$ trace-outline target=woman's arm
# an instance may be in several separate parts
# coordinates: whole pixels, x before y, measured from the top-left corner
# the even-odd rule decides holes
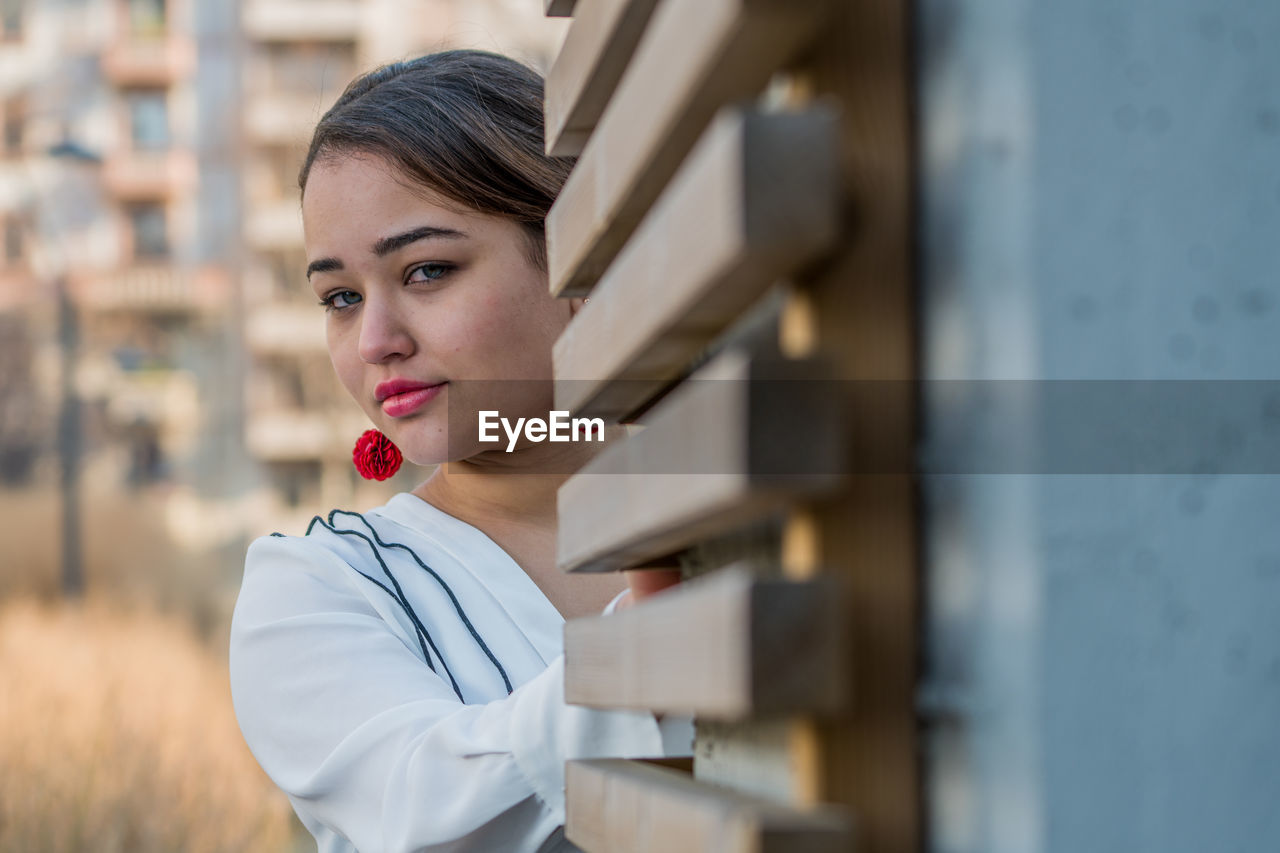
[[[660,729],[650,713],[593,710],[564,704],[563,657],[505,698],[485,704],[463,705],[450,687],[392,630],[350,580],[352,572],[337,555],[305,539],[267,538],[253,543],[233,621],[230,659],[233,699],[242,731],[258,762],[305,816],[341,834],[363,853],[431,848],[467,850],[466,836],[483,831],[491,843],[498,823],[516,814],[525,826],[511,826],[511,850],[525,849],[514,836],[529,836],[529,849],[563,820],[564,761],[573,758],[600,756],[656,756],[664,753]],[[545,806],[541,811],[514,808],[533,795]]]

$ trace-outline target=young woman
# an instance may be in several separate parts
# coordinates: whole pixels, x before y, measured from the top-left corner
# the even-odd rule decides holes
[[[574,707],[564,703],[562,632],[564,619],[624,606],[654,578],[637,576],[634,596],[619,577],[569,578],[555,568],[556,488],[603,445],[597,442],[485,444],[461,425],[476,424],[479,408],[494,409],[507,418],[546,417],[551,407],[551,347],[581,303],[548,295],[542,222],[572,163],[543,156],[541,79],[510,59],[473,51],[453,51],[387,66],[355,81],[318,124],[300,177],[309,284],[326,313],[328,346],[337,376],[382,434],[416,464],[444,463],[419,487],[363,514],[338,510],[315,520],[304,537],[267,536],[252,543],[232,623],[231,676],[236,712],[246,741],[265,770],[285,792],[322,851],[547,851],[573,848],[564,838],[564,761],[578,757],[688,755],[692,729],[686,719]]]

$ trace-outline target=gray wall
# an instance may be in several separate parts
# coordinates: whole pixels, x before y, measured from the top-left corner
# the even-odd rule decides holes
[[[1280,849],[1280,568],[1280,466],[1273,464],[1280,418],[1280,383],[1220,383],[1280,378],[1280,3],[1270,0],[923,0],[918,4],[921,155],[923,360],[926,384],[924,465],[961,473],[925,476],[927,673],[919,695],[924,720],[932,850],[1097,853],[1104,851],[1259,851]],[[1144,387],[1209,420],[1182,454],[1169,449],[1182,416],[1100,405],[1083,382],[1050,409],[1043,402],[1043,380],[1162,380]],[[1109,453],[1010,454],[1010,448],[1067,446],[1073,413],[1085,421],[1133,423],[1149,453],[1126,468]],[[983,381],[985,407],[957,402],[959,381]],[[1221,388],[1235,395],[1223,414]]]

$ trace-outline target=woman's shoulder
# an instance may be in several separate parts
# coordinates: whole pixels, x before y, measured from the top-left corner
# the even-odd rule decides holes
[[[276,532],[258,537],[251,542],[246,555],[246,570],[250,571],[280,563],[293,564],[299,561],[308,566],[350,564],[358,552],[350,547],[352,540],[376,545],[384,537],[378,526],[376,510],[362,512],[338,508],[312,518],[303,532],[290,534]]]
[[[317,530],[314,525],[301,535],[290,535],[277,532],[258,537],[251,542],[246,552],[241,597],[251,590],[265,591],[268,596],[292,594],[304,587],[326,587],[337,590],[350,588],[348,577],[352,571],[351,556],[321,528]]]
[[[257,617],[268,620],[319,612],[359,611],[371,612],[377,609],[373,602],[383,584],[379,560],[385,560],[386,527],[373,510],[363,512],[335,509],[325,514],[315,516],[302,533],[288,534],[277,532],[257,537],[250,543],[245,555],[244,570],[235,609],[238,620],[258,621]]]
[[[411,496],[401,494],[382,506],[360,511],[339,508],[313,517],[301,534],[273,533],[259,537],[251,543],[246,556],[246,573],[292,571],[314,576],[334,571],[348,580],[353,573],[363,574],[389,559],[404,559],[416,556],[438,556],[436,550],[453,551],[458,545],[456,534],[433,513],[422,511],[426,504]]]

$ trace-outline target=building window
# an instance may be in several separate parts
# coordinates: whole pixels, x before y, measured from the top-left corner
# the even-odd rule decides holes
[[[163,205],[155,203],[148,203],[130,206],[129,215],[133,238],[133,252],[136,259],[153,259],[166,258],[170,253],[165,209]]]
[[[21,224],[17,221],[11,219],[4,221],[3,237],[5,262],[9,265],[16,265],[22,261],[24,248],[23,231]]]
[[[273,296],[286,301],[295,300],[308,294],[305,287],[305,276],[306,258],[305,253],[299,250],[271,252],[265,259],[270,269],[273,288]]]
[[[167,148],[170,142],[169,136],[168,105],[166,93],[162,90],[133,90],[126,95],[128,107],[131,139],[135,149],[153,150]]]
[[[280,92],[315,97],[327,92],[340,89],[356,72],[355,44],[350,42],[342,43],[298,43],[274,44],[268,47],[265,58],[268,65],[269,86]]]
[[[3,147],[3,153],[7,155],[20,154],[22,149],[24,133],[24,117],[20,101],[9,101],[4,107],[2,134],[0,143]]]
[[[282,148],[277,148],[272,155],[271,168],[274,175],[274,183],[277,190],[275,197],[280,200],[295,201],[299,198],[298,175],[299,165],[305,159],[306,153],[305,148],[300,150],[290,146]]]
[[[23,24],[24,0],[0,0],[0,38],[11,40],[21,39]]]
[[[163,36],[166,30],[166,0],[127,0],[130,31],[134,36],[149,37]]]

